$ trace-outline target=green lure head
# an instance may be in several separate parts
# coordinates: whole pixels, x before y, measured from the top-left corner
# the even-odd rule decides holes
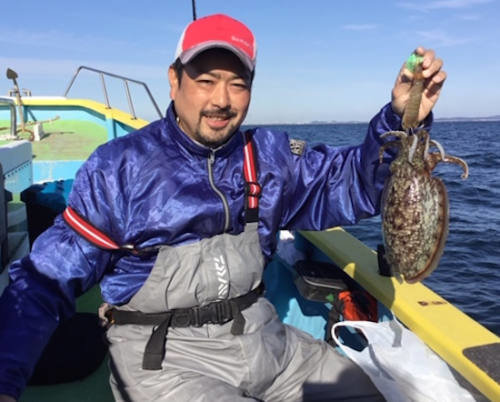
[[[408,58],[406,62],[406,68],[413,73],[414,72],[417,65],[423,62],[423,56],[418,55],[414,53],[412,53]]]

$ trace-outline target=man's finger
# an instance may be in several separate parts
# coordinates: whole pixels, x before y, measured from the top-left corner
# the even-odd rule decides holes
[[[432,98],[436,96],[440,91],[446,79],[447,75],[445,71],[440,71],[439,73],[434,76],[428,84],[426,89],[425,94],[428,98]]]
[[[426,49],[424,47],[420,46],[418,46],[414,51],[414,53],[420,56],[424,56]]]
[[[447,77],[447,73],[443,70],[441,70],[440,72],[433,77],[432,81],[437,84],[443,84]]]
[[[443,65],[443,63],[442,59],[438,58],[433,60],[433,61],[429,67],[423,70],[422,75],[423,73],[424,78],[428,78],[431,77],[440,71]]]
[[[422,65],[424,69],[426,69],[430,67],[433,62],[435,58],[435,54],[434,50],[430,49],[426,49],[424,52],[423,56],[423,60]]]

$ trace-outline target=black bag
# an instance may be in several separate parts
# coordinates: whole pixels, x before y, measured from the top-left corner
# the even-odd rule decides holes
[[[98,316],[90,313],[76,313],[73,317],[62,322],[53,334],[49,342],[45,348],[35,368],[28,385],[51,385],[79,380],[84,378],[96,370],[102,363],[106,355],[108,347],[104,337],[105,329],[100,326]]]

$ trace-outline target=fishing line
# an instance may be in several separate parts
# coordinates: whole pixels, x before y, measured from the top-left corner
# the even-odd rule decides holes
[[[193,20],[194,22],[197,18],[196,13],[196,4],[195,0],[192,0],[192,6]]]

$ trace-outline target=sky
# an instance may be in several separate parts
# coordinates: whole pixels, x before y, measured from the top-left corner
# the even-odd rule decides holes
[[[443,61],[448,77],[435,110],[435,117],[480,116],[500,115],[500,0],[341,1],[327,0],[305,1],[263,0],[196,0],[197,17],[218,13],[225,13],[247,24],[256,35],[258,50],[256,75],[246,124],[303,123],[314,121],[368,121],[390,98],[391,89],[401,65],[417,46],[432,48]],[[62,96],[78,66],[85,65],[146,82],[161,109],[165,110],[170,100],[166,71],[173,58],[178,39],[184,28],[192,19],[191,0],[145,0],[137,1],[93,0],[77,1],[3,0],[0,30],[0,97],[13,86],[3,73],[8,66],[18,72],[19,87],[30,89],[33,95]],[[98,76],[84,71],[77,79],[68,96],[104,101]],[[135,108],[140,117],[153,121],[157,117],[143,90],[131,85]],[[111,105],[128,110],[123,83],[108,78],[107,82]]]

